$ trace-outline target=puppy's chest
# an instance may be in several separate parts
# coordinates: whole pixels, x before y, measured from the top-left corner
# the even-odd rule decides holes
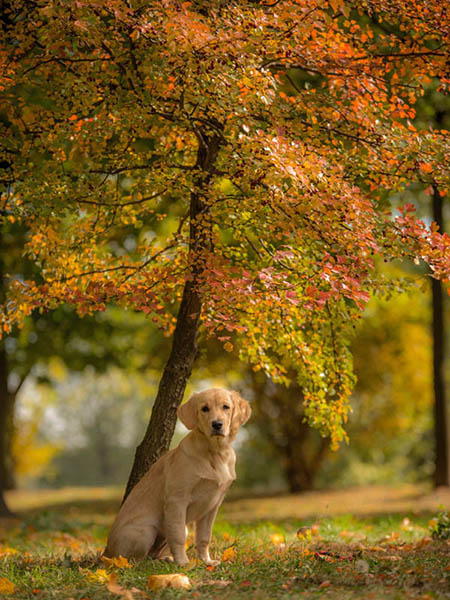
[[[192,491],[191,498],[188,508],[188,520],[195,520],[200,518],[215,507],[221,500],[233,480],[232,478],[224,479],[217,479],[201,478]]]

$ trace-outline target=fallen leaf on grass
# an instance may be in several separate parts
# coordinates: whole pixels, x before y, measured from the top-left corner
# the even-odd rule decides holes
[[[400,527],[403,531],[409,531],[413,530],[410,519],[406,517],[402,520]]]
[[[322,582],[319,586],[319,588],[323,589],[324,588],[330,587],[331,586],[331,582],[327,580],[327,581]]]
[[[122,597],[126,600],[133,600],[133,595],[131,591],[126,589],[119,584],[118,583],[116,574],[112,573],[107,581],[106,586],[109,591]]]
[[[13,555],[18,553],[18,550],[15,549],[8,546],[0,546],[0,558],[4,558],[2,557]]]
[[[0,578],[0,593],[7,595],[11,595],[14,594],[15,590],[15,584],[7,579],[5,578]]]
[[[187,589],[191,587],[191,583],[189,579],[186,575],[180,574],[168,574],[166,575],[153,575],[149,576],[147,583],[148,588],[153,591],[170,587],[175,588],[183,589]]]
[[[230,561],[235,559],[236,558],[236,554],[235,550],[233,546],[231,546],[224,551],[222,557],[222,561]]]
[[[319,525],[315,524],[310,527],[305,526],[298,529],[296,534],[299,539],[302,540],[306,539],[309,540],[314,536],[318,536],[319,534]]]
[[[92,581],[103,583],[107,582],[109,580],[110,576],[106,570],[104,569],[98,569],[95,571],[90,571],[86,569],[81,569],[80,567],[80,570],[86,577]]]
[[[387,542],[388,543],[398,540],[399,536],[399,533],[394,531],[395,532],[392,532],[383,539],[383,542]]]
[[[149,598],[144,592],[134,587],[130,589],[126,589],[118,583],[117,574],[113,573],[109,576],[109,580],[106,584],[107,589],[112,593],[116,594],[120,596],[125,600],[134,600],[135,597],[134,594],[138,594],[140,597]]]
[[[126,558],[120,555],[119,557],[107,558],[109,557],[103,556],[102,555],[101,560],[105,566],[110,567],[127,568],[131,568],[132,565],[129,562]]]
[[[432,539],[431,537],[427,536],[425,536],[425,537],[418,541],[415,545],[416,548],[420,548],[427,545],[431,543]]]
[[[284,544],[284,537],[283,535],[278,533],[273,533],[275,534],[271,534],[270,538],[272,543],[276,546],[283,544]]]

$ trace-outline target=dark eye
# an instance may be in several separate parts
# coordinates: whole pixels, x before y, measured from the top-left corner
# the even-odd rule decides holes
[[[201,412],[209,412],[209,407],[205,405],[206,406],[203,406],[201,410],[203,411]]]
[[[223,409],[228,409],[231,408],[227,405],[223,405]]]

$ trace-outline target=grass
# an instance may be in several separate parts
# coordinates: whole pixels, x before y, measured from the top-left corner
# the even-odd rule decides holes
[[[210,569],[194,560],[184,569],[158,561],[146,561],[130,567],[108,567],[101,562],[100,554],[118,504],[118,490],[68,490],[30,495],[24,493],[10,496],[10,504],[22,507],[21,518],[2,532],[0,544],[0,598],[93,600],[145,598],[168,599],[177,598],[222,599],[323,598],[333,600],[385,598],[395,600],[410,598],[425,600],[450,597],[450,542],[433,540],[430,536],[430,521],[437,511],[438,503],[448,502],[448,491],[441,490],[438,495],[424,493],[424,489],[409,487],[396,488],[367,488],[358,491],[326,492],[296,496],[237,500],[224,504],[215,525],[212,554],[224,558],[220,566]],[[146,585],[150,574],[186,573],[193,586],[187,590],[169,589],[151,592]],[[195,557],[191,547],[187,554]]]

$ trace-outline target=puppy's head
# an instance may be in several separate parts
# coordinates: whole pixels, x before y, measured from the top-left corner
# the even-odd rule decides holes
[[[185,426],[191,430],[197,428],[205,435],[212,438],[234,438],[240,426],[244,424],[249,418],[251,414],[251,410],[249,404],[236,392],[214,388],[193,395],[187,402],[178,408],[178,416]]]

